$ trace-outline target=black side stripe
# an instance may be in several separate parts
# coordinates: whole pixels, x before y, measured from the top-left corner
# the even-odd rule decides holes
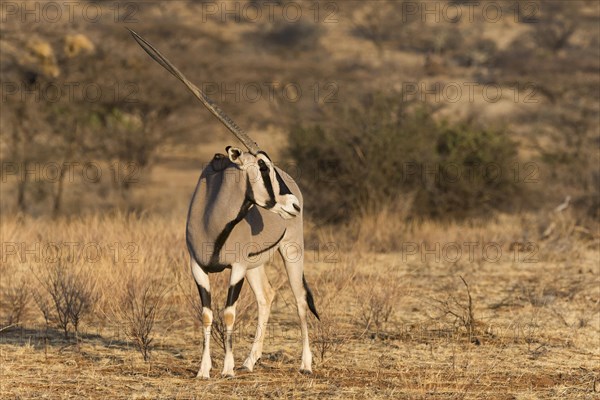
[[[219,263],[219,259],[220,253],[227,239],[236,225],[245,217],[250,208],[254,204],[246,197],[235,219],[227,223],[223,230],[216,238],[213,252],[211,256],[210,263],[211,265],[215,265]]]
[[[253,257],[263,253],[272,249],[278,245],[280,243],[284,236],[287,230],[284,230],[284,231],[278,240],[269,246],[256,252],[252,252],[248,254],[250,256],[248,257]]]

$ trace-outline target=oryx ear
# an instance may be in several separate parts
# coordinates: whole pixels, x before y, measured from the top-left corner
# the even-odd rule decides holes
[[[240,156],[242,155],[243,151],[238,148],[230,146],[226,146],[226,151],[230,160],[235,163],[239,165],[243,164],[242,163]]]

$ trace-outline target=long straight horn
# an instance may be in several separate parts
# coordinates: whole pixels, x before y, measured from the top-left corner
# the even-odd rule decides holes
[[[131,29],[127,28],[140,46],[158,63],[178,79],[202,102],[204,106],[224,124],[245,146],[252,154],[256,155],[260,150],[258,144],[254,141],[229,117],[201,90],[187,79],[183,74],[154,47],[147,41]]]

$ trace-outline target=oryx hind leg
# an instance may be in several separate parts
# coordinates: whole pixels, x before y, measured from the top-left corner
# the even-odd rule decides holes
[[[230,377],[234,376],[233,336],[233,334],[236,312],[236,305],[243,285],[246,267],[236,263],[231,266],[231,270],[229,286],[225,308],[223,313],[223,317],[225,324],[226,331],[225,346],[225,356],[222,374],[222,376]]]
[[[197,377],[205,378],[209,378],[210,372],[212,367],[210,351],[210,344],[211,330],[213,319],[213,314],[211,308],[211,304],[210,283],[208,275],[196,262],[191,255],[191,269],[200,295],[202,306],[202,318],[204,333],[204,339],[201,365]]]
[[[312,373],[312,355],[310,350],[307,320],[308,300],[312,301],[312,296],[307,291],[305,287],[303,268],[303,263],[304,249],[300,244],[292,242],[284,243],[280,246],[279,251],[284,261],[290,285],[296,300],[298,314],[300,321],[302,340],[303,345],[300,372],[307,374]]]
[[[271,305],[274,298],[274,291],[269,281],[265,271],[264,264],[258,267],[247,271],[246,276],[248,282],[256,297],[258,312],[258,319],[256,332],[250,353],[242,366],[247,370],[252,371],[256,362],[262,356],[263,345],[267,330],[267,325],[271,309]]]

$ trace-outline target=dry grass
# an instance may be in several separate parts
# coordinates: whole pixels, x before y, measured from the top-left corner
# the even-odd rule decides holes
[[[194,380],[200,361],[202,333],[191,302],[195,295],[188,268],[181,218],[109,215],[56,220],[4,218],[2,226],[3,253],[2,274],[2,296],[13,300],[22,278],[45,265],[43,250],[48,243],[79,242],[79,250],[94,242],[101,251],[98,258],[76,251],[74,255],[95,279],[98,299],[94,310],[81,321],[78,347],[51,324],[46,331],[43,314],[29,301],[18,325],[0,331],[1,397],[6,398],[99,398],[309,397],[334,398],[595,398],[594,385],[600,378],[600,350],[598,346],[600,301],[597,241],[581,239],[574,230],[567,230],[563,238],[540,242],[538,262],[526,263],[513,258],[513,251],[494,262],[478,257],[450,262],[442,256],[438,262],[433,255],[394,253],[372,253],[355,243],[354,250],[323,246],[306,254],[308,281],[312,283],[323,322],[311,321],[315,373],[308,377],[298,374],[300,344],[294,302],[278,260],[267,269],[277,293],[262,360],[254,373],[239,372],[235,379]],[[152,355],[146,363],[127,332],[127,320],[110,313],[132,279],[160,280],[164,288],[164,312],[158,313],[152,332]],[[485,226],[416,224],[410,227],[416,242],[428,238],[430,244],[439,241],[467,240],[471,237],[498,239],[507,251],[513,239],[532,222],[534,215],[520,218],[501,217]],[[250,347],[254,332],[255,308],[250,290],[244,286],[242,311],[235,337],[236,365],[240,365]],[[215,343],[213,350],[214,376],[222,365],[222,349]],[[216,305],[224,302],[224,275],[215,284]],[[7,243],[25,243],[30,252],[13,254]],[[2,308],[3,325],[14,320],[14,310]],[[570,251],[558,255],[547,250],[545,245],[562,246]],[[335,238],[334,233],[313,231],[313,236]],[[30,280],[34,290],[40,284]]]

